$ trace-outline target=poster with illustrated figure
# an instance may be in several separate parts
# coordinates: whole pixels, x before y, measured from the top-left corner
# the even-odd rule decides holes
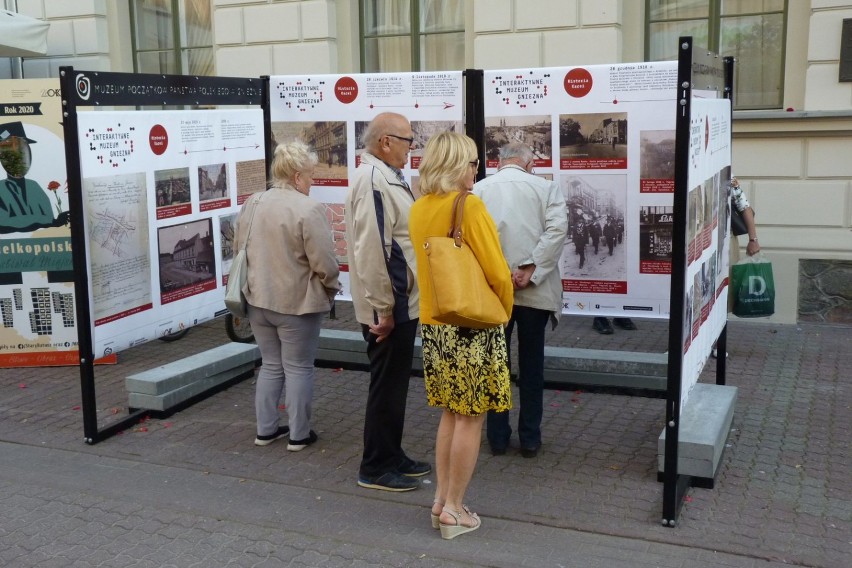
[[[264,132],[262,110],[146,111],[127,112],[99,111],[78,113],[78,133],[84,202],[95,354],[113,353],[224,314],[224,291],[232,257],[233,228],[242,202],[252,194],[265,189]]]
[[[731,112],[730,101],[726,99],[693,98],[691,105],[688,173],[687,228],[685,289],[687,293],[684,306],[682,392],[687,393],[698,379],[711,350],[713,343],[721,332],[727,320],[728,268],[730,237],[727,189],[730,180],[731,150]]]
[[[273,145],[299,139],[316,151],[319,160],[310,196],[325,205],[338,261],[341,267],[340,281],[343,288],[338,298],[350,300],[344,204],[350,180],[364,150],[360,136],[373,117],[383,112],[394,112],[406,116],[411,123],[414,141],[403,174],[416,198],[419,194],[417,171],[426,143],[432,135],[444,131],[464,132],[463,76],[461,72],[424,72],[420,73],[402,73],[327,75],[273,76],[270,80],[271,99],[270,104]]]
[[[53,79],[17,80],[0,81],[0,367],[78,365],[77,337],[67,191],[59,82]]]
[[[561,263],[563,290],[563,313],[600,316],[667,318],[669,314],[669,292],[671,268],[677,62],[644,63],[555,68],[529,68],[485,71],[484,86],[486,174],[497,172],[499,149],[508,142],[523,142],[535,153],[534,173],[557,182],[565,198],[569,227]]]

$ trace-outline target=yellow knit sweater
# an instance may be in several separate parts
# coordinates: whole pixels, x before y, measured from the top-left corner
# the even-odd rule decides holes
[[[462,231],[464,240],[479,261],[489,285],[501,301],[508,318],[511,314],[513,305],[513,288],[510,270],[502,252],[495,224],[481,200],[474,195],[469,195],[465,201],[462,225]],[[432,318],[432,290],[428,264],[424,248],[425,238],[432,236],[446,236],[450,227],[453,203],[458,191],[442,194],[431,194],[420,197],[411,207],[409,221],[409,230],[417,261],[417,277],[420,294],[420,321],[425,324],[442,325]]]

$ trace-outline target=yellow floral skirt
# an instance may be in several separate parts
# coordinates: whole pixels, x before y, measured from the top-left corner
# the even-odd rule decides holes
[[[455,413],[470,416],[477,416],[489,410],[504,411],[511,409],[510,374],[508,364],[508,354],[503,326],[485,329],[474,329],[445,325],[422,324],[421,334],[425,383],[428,405],[443,407]]]

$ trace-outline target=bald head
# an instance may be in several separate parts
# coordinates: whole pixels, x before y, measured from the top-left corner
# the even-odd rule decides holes
[[[362,143],[368,152],[395,168],[401,168],[406,164],[413,137],[411,126],[407,118],[401,114],[389,112],[385,112],[378,115],[372,120],[362,135]]]

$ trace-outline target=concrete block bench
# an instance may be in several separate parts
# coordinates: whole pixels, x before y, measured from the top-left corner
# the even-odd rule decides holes
[[[545,379],[548,383],[567,384],[579,386],[651,390],[664,394],[666,389],[667,355],[660,353],[641,353],[553,347],[545,346]],[[367,368],[369,363],[366,354],[366,344],[360,332],[326,329],[321,329],[317,359],[320,364]],[[418,336],[415,340],[413,367],[415,373],[422,373],[422,352],[421,341]]]
[[[730,430],[737,396],[737,387],[721,385],[698,383],[693,388],[680,414],[680,424],[678,432],[678,461],[677,470],[679,474],[693,477],[692,486],[712,488]],[[666,433],[664,428],[658,439],[658,477],[661,481],[664,470]]]
[[[328,329],[321,329],[318,350],[316,357],[317,361],[327,365],[349,366],[366,369],[370,365],[366,353],[366,344],[360,332]],[[413,360],[413,372],[422,374],[422,354],[421,339],[416,336]]]
[[[179,360],[126,377],[125,384],[129,394],[129,406],[132,410],[141,409],[163,412],[173,412],[182,405],[199,400],[252,375],[260,355],[258,347],[253,344],[229,343]]]

